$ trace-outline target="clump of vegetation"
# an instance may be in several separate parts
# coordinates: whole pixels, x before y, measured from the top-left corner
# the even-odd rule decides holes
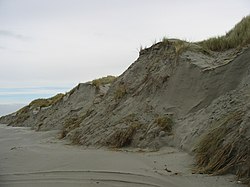
[[[92,82],[92,86],[93,84],[96,88],[100,89],[98,88],[102,85],[109,84],[113,83],[116,79],[117,77],[109,75],[108,76],[93,80]]]
[[[155,123],[163,130],[169,132],[173,131],[172,130],[173,123],[172,119],[169,118],[165,116],[161,117],[159,117],[155,119]]]
[[[16,112],[16,115],[12,122],[11,121],[10,125],[14,125],[21,124],[22,123],[30,117],[29,111],[29,107],[27,106],[24,107],[20,109]]]
[[[30,109],[33,109],[38,107],[43,108],[41,107],[46,107],[51,106],[55,104],[61,100],[63,98],[64,94],[58,94],[50,98],[46,99],[37,99],[33,101],[28,105],[22,108],[16,112],[16,117],[14,119],[10,124],[11,125],[17,125],[22,123],[27,120],[30,116]]]
[[[22,113],[21,113],[17,115],[17,118],[13,118],[15,119],[9,124],[12,125],[17,125],[22,123],[27,120],[30,116],[31,115],[27,112],[29,111],[23,110]]]
[[[174,53],[172,54],[171,55],[175,61],[175,65],[177,64],[179,57],[182,53],[191,47],[191,43],[188,42],[184,40],[174,39],[169,39],[165,37],[162,39],[162,43],[166,45],[170,45],[172,48],[171,53]],[[170,55],[171,54],[168,54],[168,58]]]
[[[137,123],[133,123],[133,124],[126,128],[123,128],[116,131],[109,138],[107,142],[107,145],[114,148],[119,148],[124,147],[130,145],[134,135],[139,125]]]
[[[116,90],[115,91],[115,99],[118,100],[124,97],[126,94],[127,93],[125,84],[123,83],[124,84],[119,84]]]
[[[188,48],[188,43],[182,40],[178,40],[174,42],[174,44],[176,56],[178,56]]]
[[[76,116],[68,118],[64,121],[64,125],[61,133],[60,139],[64,138],[70,131],[74,130],[74,129],[79,127],[81,122],[84,120],[85,116],[84,115],[82,116]]]
[[[216,123],[214,128],[209,131],[202,139],[199,143],[195,151],[197,164],[198,165],[197,172],[201,173],[216,174],[223,174],[229,172],[235,172],[240,180],[249,184],[250,180],[250,140],[245,137],[244,134],[241,134],[240,126],[242,119],[243,114],[240,112],[236,112],[223,118]]]
[[[38,107],[46,107],[51,106],[55,104],[61,100],[64,96],[65,95],[61,93],[59,94],[58,94],[50,98],[46,99],[37,99],[33,101],[29,104],[29,107],[35,108]]]
[[[161,41],[164,43],[168,43],[169,41],[169,40],[166,36],[164,37],[163,37]]]
[[[17,116],[20,115],[27,113],[28,113],[29,109],[29,106],[24,106],[24,107],[20,109],[16,112]]]
[[[223,36],[215,37],[199,42],[199,44],[203,46],[203,47],[213,51],[222,51],[227,50],[233,48],[245,46],[245,45],[250,44],[250,15],[248,16],[243,18],[239,23],[235,25],[235,27]]]
[[[115,124],[117,125],[121,125],[121,123],[123,127],[121,127],[115,130],[115,132],[109,137],[105,143],[108,146],[114,148],[119,148],[123,147],[128,146],[130,145],[136,132],[141,126],[141,124],[138,119],[136,114],[135,113],[131,113],[120,120]]]
[[[189,43],[182,40],[178,40],[174,42],[175,54],[175,65],[177,64],[179,56],[186,50],[188,49],[189,45]]]

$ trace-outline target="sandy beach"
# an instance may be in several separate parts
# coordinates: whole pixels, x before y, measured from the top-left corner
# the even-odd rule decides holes
[[[191,169],[193,164],[192,157],[185,153],[170,147],[167,147],[157,152],[145,152],[137,150],[130,150],[116,151],[100,149],[88,149],[78,146],[68,145],[66,141],[56,139],[57,131],[38,132],[22,127],[9,127],[5,125],[0,125],[0,145],[1,149],[0,156],[0,187],[42,187],[84,186],[89,187],[104,186],[129,186],[176,187],[237,187],[245,185],[237,184],[233,175],[221,176],[213,176],[193,174]]]

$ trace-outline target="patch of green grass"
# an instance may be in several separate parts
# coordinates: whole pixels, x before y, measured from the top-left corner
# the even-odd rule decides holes
[[[93,80],[92,82],[92,86],[93,85],[97,88],[98,88],[102,85],[109,84],[113,83],[116,79],[117,77],[109,75],[108,76]]]
[[[245,17],[239,22],[239,23],[235,25],[235,27],[223,36],[221,36],[210,38],[201,42],[199,42],[200,45],[207,49],[214,51],[222,51],[227,50],[233,48],[245,46],[245,45],[250,44],[250,15]]]
[[[250,140],[240,133],[240,126],[242,119],[243,114],[239,112],[235,112],[223,118],[217,122],[214,126],[201,140],[195,150],[195,156],[198,167],[196,171],[200,173],[217,174],[224,174],[228,172],[235,172],[238,176],[239,180],[246,182],[250,182]]]

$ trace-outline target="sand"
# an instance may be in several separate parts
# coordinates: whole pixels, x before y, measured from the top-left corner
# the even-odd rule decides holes
[[[124,149],[120,151],[100,149],[87,149],[80,146],[69,145],[66,141],[55,138],[59,131],[36,132],[28,128],[22,127],[9,127],[5,125],[0,125],[0,187],[62,187],[66,186],[107,187],[117,186],[121,187],[125,186],[138,187],[140,186],[159,187],[239,187],[245,185],[237,184],[233,175],[221,176],[213,176],[193,174],[191,169],[193,162],[192,157],[186,153],[170,147],[166,147],[157,152],[145,152],[141,150],[133,149]]]

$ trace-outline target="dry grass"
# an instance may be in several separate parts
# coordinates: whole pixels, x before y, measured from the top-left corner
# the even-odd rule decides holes
[[[86,118],[86,115],[81,115],[83,116],[75,116],[68,118],[64,121],[64,125],[61,133],[60,139],[64,138],[69,132],[79,127],[81,122]]]
[[[35,108],[40,107],[46,107],[51,106],[55,104],[61,100],[64,96],[65,95],[61,93],[59,94],[58,94],[50,98],[46,99],[37,99],[33,101],[29,104],[29,107]]]
[[[165,36],[166,37],[163,37],[161,41],[164,43],[169,43],[169,39]]]
[[[178,56],[188,48],[189,44],[188,42],[182,40],[178,40],[174,42],[174,44],[176,56]]]
[[[27,113],[29,110],[29,106],[25,106],[17,111],[17,115],[21,115]]]
[[[17,111],[17,112],[16,116],[13,120],[9,125],[15,125],[20,124],[22,123],[30,117],[29,112],[29,108],[30,107],[26,106],[24,107]]]
[[[93,80],[92,82],[92,86],[93,84],[96,88],[100,89],[98,88],[102,85],[109,84],[113,83],[116,79],[117,77],[109,75],[108,76]]]
[[[32,114],[32,109],[39,107],[46,107],[51,106],[55,104],[61,100],[63,98],[64,94],[58,94],[50,98],[46,99],[37,99],[33,101],[28,105],[24,107],[17,111],[16,117],[13,120],[10,124],[11,125],[17,125],[21,124],[27,120],[30,116],[31,112]]]
[[[162,43],[166,45],[172,45],[173,47],[173,53],[175,64],[176,66],[178,61],[179,60],[179,56],[184,52],[190,48],[191,43],[188,42],[183,40],[177,39],[169,39],[165,37],[162,39]]]
[[[21,124],[27,120],[30,116],[28,112],[27,113],[23,113],[17,116],[17,118],[16,118],[12,121],[11,122],[9,125],[16,125]]]
[[[178,40],[174,42],[175,54],[175,66],[177,65],[179,57],[184,51],[188,49],[189,45],[189,43],[185,41],[181,40]]]
[[[164,116],[165,117],[157,117],[159,118],[155,119],[155,123],[163,130],[169,132],[173,131],[172,130],[173,123],[172,119],[169,118]]]
[[[119,84],[115,91],[115,100],[118,100],[124,97],[126,94],[127,93],[125,84]]]
[[[123,128],[119,128],[115,130],[115,132],[110,135],[105,143],[108,147],[115,148],[119,148],[123,147],[128,146],[131,144],[133,137],[134,136],[136,132],[141,126],[137,117],[136,114],[132,113],[131,113],[120,120],[116,123],[117,125],[122,124]]]
[[[117,130],[110,136],[106,144],[110,147],[115,148],[119,148],[127,146],[129,146],[137,129],[139,125],[135,123],[129,126],[129,127]]]
[[[83,121],[83,120],[91,115],[92,110],[87,110],[86,113],[83,113],[79,115],[75,115],[70,117],[66,119],[65,120],[63,125],[64,125],[61,132],[61,136],[59,138],[61,139],[65,137],[66,137],[67,134],[71,131],[79,127],[80,127],[80,125]],[[79,135],[75,134],[74,138],[71,139],[73,144],[81,144],[80,140]]]
[[[241,180],[246,183],[249,183],[250,179],[250,140],[240,133],[240,126],[242,119],[243,114],[239,112],[235,112],[222,119],[216,124],[214,128],[209,131],[202,139],[199,143],[195,151],[196,155],[196,159],[198,167],[197,172],[202,173],[207,173],[216,175],[219,174],[224,174],[228,172],[234,172],[238,175],[238,180]]]
[[[250,15],[248,16],[243,18],[239,23],[235,25],[235,27],[223,36],[215,37],[199,42],[204,48],[209,49],[213,51],[222,51],[233,48],[245,46],[245,45],[250,44]]]

